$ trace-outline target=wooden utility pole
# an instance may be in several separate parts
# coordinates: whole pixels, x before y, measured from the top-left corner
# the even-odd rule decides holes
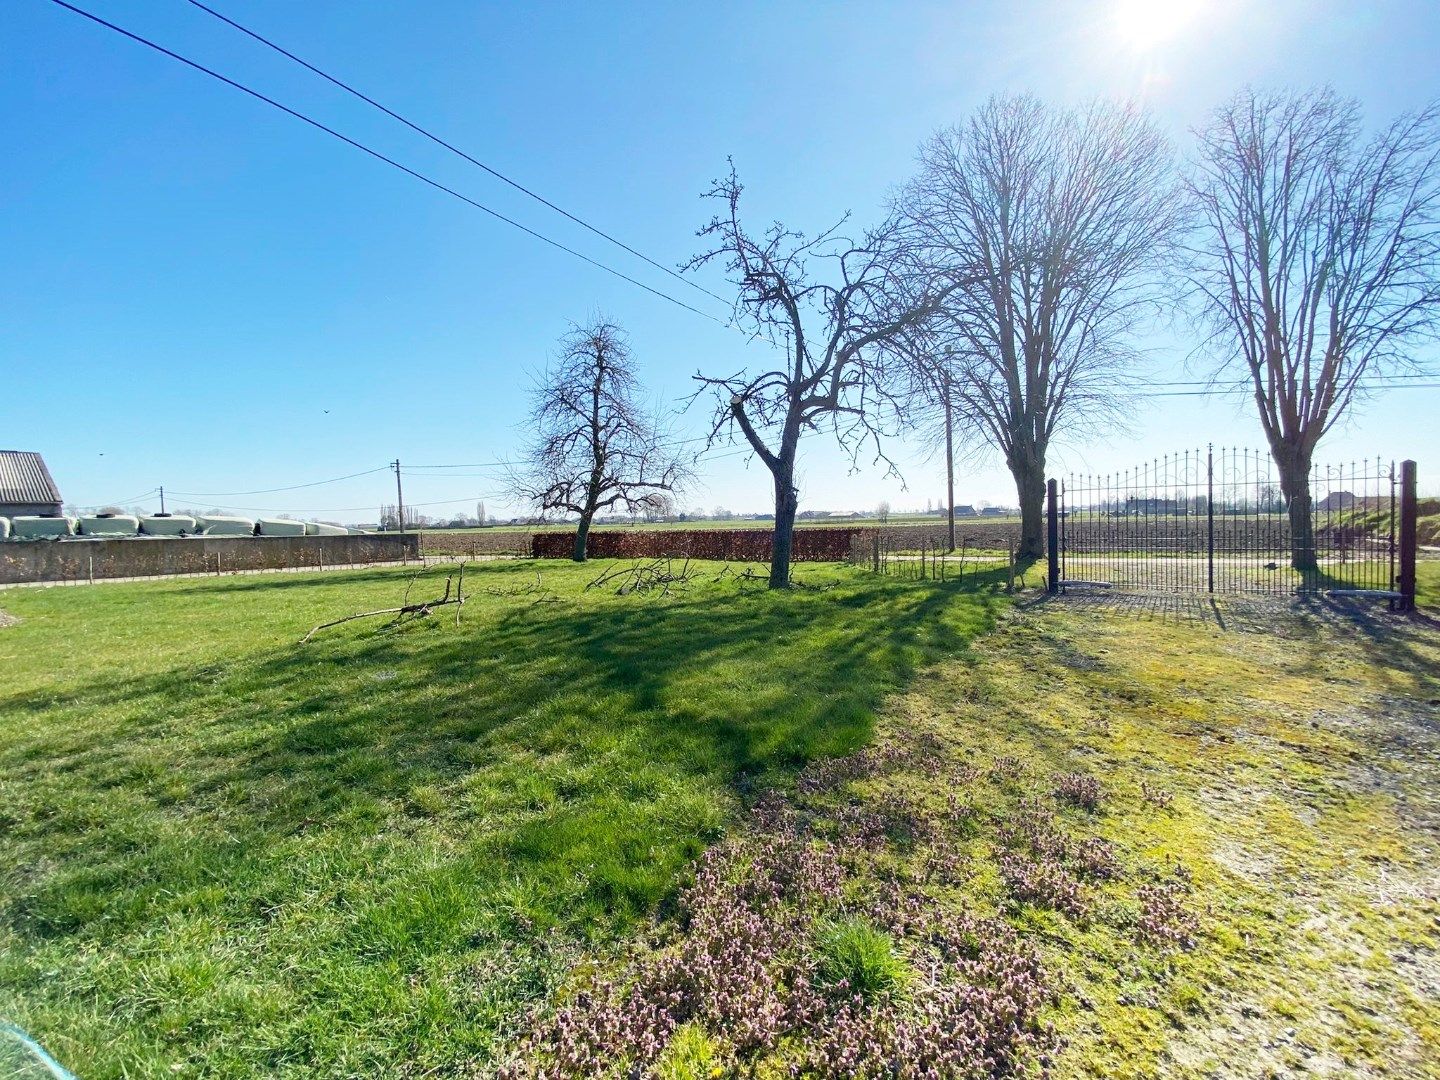
[[[955,506],[953,460],[953,441],[952,410],[948,370],[943,377],[942,388],[944,399],[945,432],[946,446],[947,496],[948,550],[952,552],[956,549],[955,524]]]
[[[398,528],[401,533],[405,533],[403,494],[401,475],[401,464],[398,458],[391,463],[395,473],[397,492],[397,508]]]
[[[165,497],[164,488],[162,484],[159,488],[160,516],[164,516],[166,512],[165,507]]]

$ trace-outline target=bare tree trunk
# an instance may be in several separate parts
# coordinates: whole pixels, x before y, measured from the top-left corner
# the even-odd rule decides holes
[[[947,505],[946,512],[948,527],[948,551],[953,552],[956,547],[954,498],[953,417],[948,375],[944,381],[944,414],[946,450],[946,475]]]
[[[1292,568],[1302,573],[1316,572],[1319,567],[1314,534],[1313,503],[1310,487],[1311,454],[1282,441],[1271,447],[1280,475],[1280,485],[1288,513]]]
[[[587,555],[587,540],[593,514],[593,512],[581,515],[576,532],[574,550],[571,558],[577,563],[586,561]]]
[[[1021,514],[1021,530],[1017,556],[1019,560],[1035,560],[1044,556],[1046,530],[1045,507],[1046,488],[1043,465],[1032,457],[1013,459],[1010,468],[1016,484]]]
[[[788,588],[790,584],[790,567],[793,544],[794,527],[798,508],[798,495],[793,482],[793,463],[785,462],[774,473],[775,501],[775,527],[773,537],[769,588]]]

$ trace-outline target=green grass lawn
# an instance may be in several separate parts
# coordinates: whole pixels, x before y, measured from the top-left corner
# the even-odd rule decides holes
[[[1417,607],[1423,610],[1440,610],[1440,559],[1432,558],[1418,561],[1417,566],[1417,580],[1416,599]]]
[[[1049,1075],[1057,1080],[1198,1080],[1316,1076],[1422,1080],[1440,1075],[1440,892],[1440,730],[1440,636],[1433,619],[1393,617],[1382,604],[1157,595],[1030,598],[971,650],[926,669],[885,703],[871,748],[810,767],[708,853],[673,917],[661,918],[617,960],[579,967],[521,1046],[512,1076],[847,1078],[922,1075],[969,1078]],[[656,1013],[680,1020],[673,1034],[649,1022]],[[580,1065],[546,1071],[555,1058]]]
[[[960,652],[991,624],[1003,598],[832,567],[801,567],[799,589],[779,595],[703,565],[704,578],[666,596],[585,590],[600,568],[550,564],[512,563],[487,563],[466,573],[469,601],[458,629],[449,610],[389,634],[369,620],[332,629],[304,647],[296,639],[320,620],[397,603],[411,574],[397,569],[7,591],[0,606],[20,621],[0,631],[0,1014],[27,1028],[81,1077],[419,1075],[481,1066],[527,1004],[544,1000],[580,956],[601,956],[668,902],[689,859],[725,833],[748,796],[818,757],[852,752],[870,740],[876,706],[925,665]],[[438,594],[446,569],[430,568],[411,596]]]
[[[1011,608],[1001,595],[806,564],[796,591],[775,595],[714,565],[670,596],[584,589],[605,567],[529,562],[472,566],[462,626],[449,609],[394,633],[362,621],[295,643],[317,621],[398,602],[412,574],[398,569],[5,591],[0,607],[17,618],[0,636],[0,1016],[22,1024],[83,1077],[473,1075],[517,1053],[528,1076],[564,1042],[552,1017],[601,1021],[577,1077],[641,1054],[614,1021],[674,992],[673,956],[706,969],[685,987],[690,1018],[650,1062],[655,1076],[834,1074],[833,1062],[807,1022],[788,986],[846,980],[866,997],[851,1043],[885,1053],[887,1033],[954,989],[946,948],[1025,977],[994,983],[1025,1009],[1012,1050],[1028,1068],[1055,1025],[1055,1077],[1342,1075],[1428,1077],[1440,1066],[1440,1011],[1426,991],[1440,972],[1435,866],[1440,757],[1428,722],[1440,697],[1440,640],[1431,621],[1300,600],[1289,613],[1247,599],[1082,597]],[[777,1041],[736,1047],[730,1034],[771,1007],[784,1019]],[[707,848],[739,875],[718,892],[692,869]],[[1440,561],[1420,564],[1421,608],[1440,604]],[[790,928],[782,951],[742,934],[757,921]],[[410,598],[439,594],[447,568],[430,567]],[[1060,779],[1095,786],[1093,805],[1058,795]],[[594,1013],[577,989],[611,986]],[[779,907],[767,906],[770,887],[802,890]],[[695,902],[727,917],[696,923]],[[753,959],[784,975],[757,979]]]

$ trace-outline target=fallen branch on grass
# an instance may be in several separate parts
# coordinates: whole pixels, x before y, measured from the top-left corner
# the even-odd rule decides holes
[[[300,640],[301,644],[307,643],[319,631],[356,620],[385,615],[395,616],[386,628],[394,628],[405,622],[429,616],[437,608],[444,606],[456,606],[456,626],[460,625],[460,605],[464,605],[463,578],[465,564],[461,563],[458,575],[447,575],[444,595],[439,598],[413,603],[407,602],[415,581],[413,577],[406,589],[400,606],[357,613],[316,625]],[[452,597],[452,585],[455,591]]]
[[[540,572],[537,568],[533,585],[523,585],[507,588],[501,588],[492,586],[486,587],[485,592],[490,595],[503,598],[523,596],[535,596],[532,606],[544,603],[560,603],[560,597],[544,587]]]
[[[688,582],[697,573],[690,568],[690,560],[687,556],[678,571],[674,568],[674,560],[670,558],[657,558],[647,563],[638,562],[622,567],[616,566],[604,572],[586,586],[586,590],[617,583],[616,595],[659,589],[662,596],[668,594],[670,587]]]

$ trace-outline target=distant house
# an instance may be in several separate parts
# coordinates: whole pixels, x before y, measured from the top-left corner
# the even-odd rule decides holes
[[[973,505],[967,504],[961,504],[953,506],[953,511],[956,517],[965,516],[976,516],[977,513]]]
[[[1328,494],[1325,499],[1316,504],[1316,510],[1324,512],[1354,509],[1360,504],[1360,500],[1354,493],[1347,491],[1336,491]]]
[[[993,506],[988,506],[980,510],[980,516],[986,516],[995,517],[1006,516],[1007,512],[1004,508]]]
[[[62,509],[62,497],[40,453],[26,451],[0,450],[0,515],[9,518],[20,516],[60,516]]]

